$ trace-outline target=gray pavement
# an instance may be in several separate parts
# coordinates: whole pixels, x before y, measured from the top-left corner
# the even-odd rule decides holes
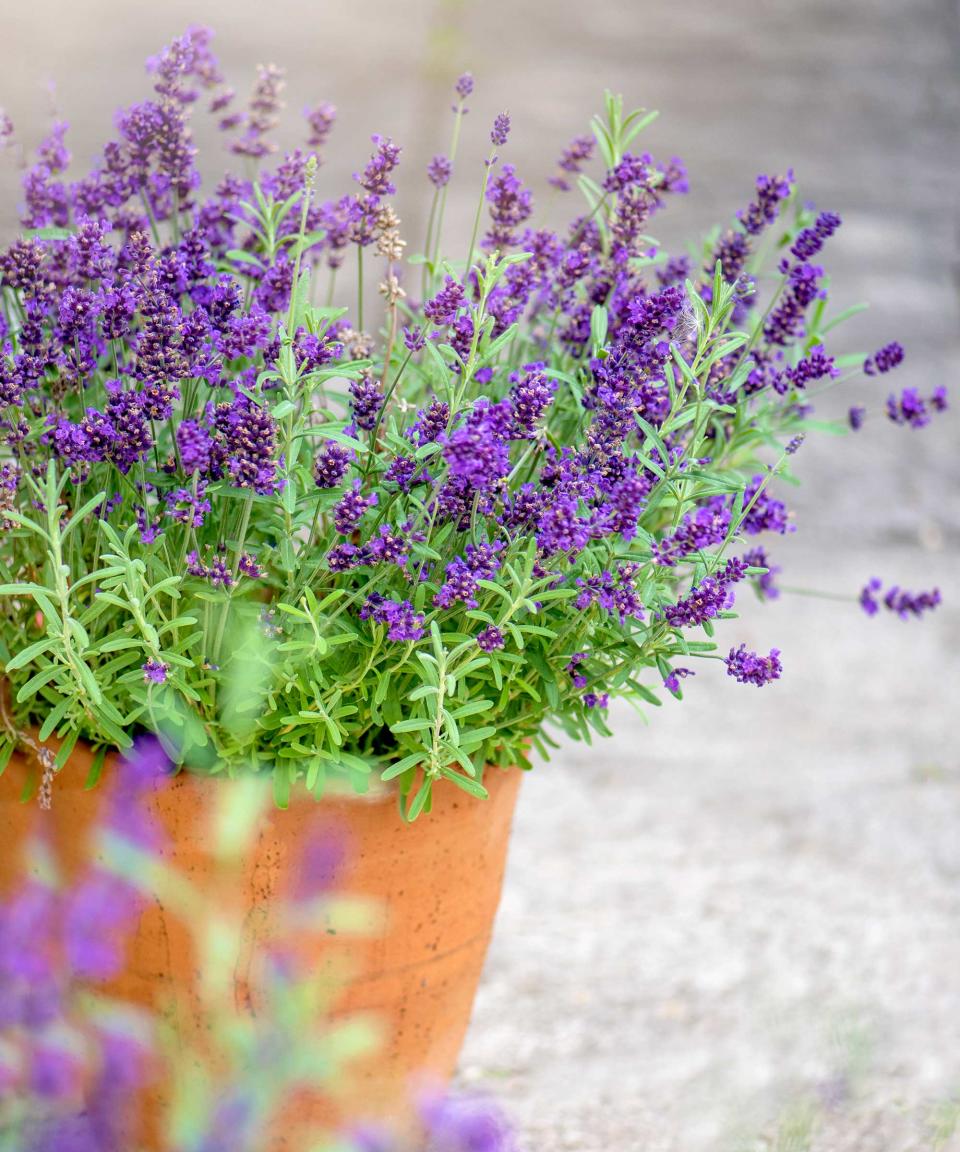
[[[618,713],[617,738],[593,749],[569,746],[525,781],[503,906],[462,1067],[463,1082],[495,1091],[518,1120],[528,1152],[694,1152],[753,1147],[803,1148],[804,1100],[817,1100],[812,1149],[899,1152],[932,1148],[930,1116],[960,1085],[960,764],[954,730],[960,707],[960,474],[954,413],[920,433],[873,422],[858,438],[809,440],[797,462],[806,486],[794,497],[799,533],[774,547],[792,585],[850,593],[874,573],[916,588],[939,583],[947,603],[927,622],[869,621],[847,605],[792,595],[727,627],[729,640],[783,649],[784,681],[758,692],[706,669],[646,727],[633,712]],[[748,197],[754,173],[794,165],[808,196],[845,217],[828,259],[842,304],[869,298],[873,307],[838,338],[838,350],[869,350],[895,337],[909,348],[896,385],[951,385],[960,406],[956,234],[958,10],[952,0],[596,0],[367,3],[347,6],[219,0],[170,0],[161,7],[102,0],[1,3],[0,97],[27,136],[41,132],[44,77],[57,77],[60,106],[77,125],[77,154],[90,155],[117,103],[140,96],[139,60],[191,20],[213,24],[239,88],[255,62],[270,58],[289,67],[291,108],[325,97],[344,111],[324,177],[335,190],[363,160],[360,136],[379,129],[405,143],[411,168],[446,146],[449,77],[470,66],[478,79],[466,161],[480,162],[491,116],[506,105],[515,116],[510,156],[541,190],[557,150],[585,123],[607,85],[662,113],[647,146],[689,161],[694,192],[658,226],[667,243],[725,218]],[[452,192],[452,228],[466,234],[476,191],[466,177]],[[1,229],[8,231],[14,175],[0,171]],[[424,221],[409,192],[402,209],[412,243]],[[864,384],[857,397],[875,405],[885,390]],[[794,1143],[775,1127],[786,1113]]]

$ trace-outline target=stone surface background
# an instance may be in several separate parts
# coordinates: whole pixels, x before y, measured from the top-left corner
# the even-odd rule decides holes
[[[813,1148],[892,1152],[931,1148],[930,1110],[960,1088],[960,767],[954,730],[959,713],[960,473],[956,416],[918,434],[873,419],[860,437],[809,440],[797,462],[806,484],[793,501],[800,531],[773,547],[791,585],[843,594],[876,573],[909,587],[940,584],[947,604],[924,624],[866,620],[851,606],[794,594],[727,627],[729,639],[784,650],[785,680],[759,693],[706,669],[646,727],[634,713],[618,714],[618,737],[596,749],[566,747],[525,783],[503,907],[462,1068],[463,1081],[495,1092],[518,1120],[528,1152],[694,1152],[747,1147],[783,1114],[800,1131],[804,1100],[818,1101]],[[140,61],[191,20],[216,26],[221,54],[242,91],[256,62],[272,59],[289,69],[287,143],[296,142],[299,106],[326,97],[343,110],[323,180],[338,191],[364,159],[363,136],[381,130],[406,144],[407,181],[401,204],[411,242],[423,232],[416,194],[424,162],[447,144],[450,78],[469,66],[477,78],[468,145],[452,197],[452,229],[467,235],[489,120],[504,106],[515,114],[509,155],[542,192],[556,153],[597,106],[604,86],[663,113],[645,141],[656,154],[681,154],[690,164],[693,193],[656,224],[667,244],[728,217],[750,194],[754,173],[794,166],[808,195],[846,220],[827,256],[842,304],[868,298],[873,306],[839,335],[838,349],[867,351],[894,337],[909,346],[897,386],[958,383],[957,196],[960,14],[951,0],[650,0],[309,3],[305,0],[168,0],[163,6],[107,0],[0,3],[0,96],[27,141],[37,140],[52,102],[44,81],[57,78],[56,103],[72,122],[77,159],[88,160],[109,128],[113,108],[146,92]],[[12,230],[17,172],[0,169],[0,231]],[[886,390],[863,383],[855,397],[878,409]],[[544,194],[548,217],[567,207]]]

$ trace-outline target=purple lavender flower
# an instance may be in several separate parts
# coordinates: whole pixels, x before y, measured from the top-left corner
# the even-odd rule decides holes
[[[168,666],[160,661],[150,660],[142,665],[143,677],[145,682],[149,684],[160,685],[166,682],[168,671]]]
[[[766,568],[767,571],[751,577],[754,588],[761,600],[772,600],[778,598],[780,593],[775,583],[775,577],[782,569],[772,563],[763,548],[757,547],[745,553],[742,557],[743,564],[753,568]]]
[[[387,626],[387,639],[396,642],[412,642],[420,639],[425,634],[424,615],[413,610],[412,604],[408,600],[398,601],[385,598],[374,592],[369,596],[360,612],[361,619],[370,619]]]
[[[326,145],[335,122],[337,109],[332,103],[322,102],[311,109],[305,109],[304,114],[309,130],[307,143],[310,148],[318,151]]]
[[[447,1095],[433,1094],[422,1099],[419,1106],[420,1118],[428,1134],[431,1146],[442,1152],[516,1152],[516,1143],[503,1114],[496,1105],[481,1098],[452,1097]]]
[[[894,585],[879,599],[883,586],[881,580],[873,577],[861,591],[859,599],[860,605],[868,616],[875,616],[879,611],[881,605],[904,620],[921,615],[936,608],[942,601],[940,592],[937,588],[916,593],[911,593]]]
[[[903,361],[905,354],[903,347],[897,342],[890,342],[864,361],[863,368],[864,373],[870,376],[887,373],[897,367]]]
[[[848,412],[848,421],[850,428],[854,431],[858,431],[863,425],[866,414],[866,408],[862,406],[851,406]]]
[[[375,146],[375,150],[362,174],[355,174],[354,178],[371,195],[379,197],[395,194],[397,188],[390,180],[391,175],[398,165],[401,152],[400,147],[394,145],[390,139],[375,134],[371,139]]]
[[[518,439],[530,439],[534,437],[539,423],[553,399],[557,386],[555,381],[548,378],[543,370],[546,366],[542,363],[532,363],[524,366],[522,370],[511,374],[510,379],[512,386],[509,396],[509,400],[513,413],[513,423],[512,436]]]
[[[384,401],[384,394],[380,383],[371,376],[363,376],[350,383],[349,390],[351,398],[351,413],[355,424],[363,430],[371,431],[376,427]]]
[[[727,562],[724,568],[715,574],[707,576],[693,586],[688,594],[673,605],[665,605],[662,615],[673,628],[696,627],[728,610],[734,604],[734,593],[732,585],[744,578],[747,565],[742,560],[734,559]]]
[[[824,269],[807,263],[801,263],[790,267],[787,276],[787,283],[779,303],[764,324],[764,336],[770,344],[784,346],[803,335],[806,310],[821,293],[820,282]]]
[[[637,564],[620,564],[613,573],[606,571],[594,576],[578,577],[575,582],[580,591],[573,604],[578,611],[586,611],[594,602],[608,613],[617,615],[622,624],[627,618],[643,619],[643,608],[633,582],[638,569]]]
[[[276,432],[275,420],[267,409],[240,395],[230,404],[221,404],[215,409],[214,426],[223,443],[227,472],[236,487],[252,489],[259,495],[274,495],[282,486],[276,462],[272,459]]]
[[[510,117],[508,113],[504,112],[497,115],[492,129],[490,137],[492,144],[496,147],[501,147],[506,144],[509,134],[511,126]]]
[[[930,423],[930,415],[927,409],[926,404],[916,388],[909,387],[904,389],[898,398],[894,393],[887,398],[886,411],[889,419],[897,424],[910,426],[914,428],[921,428]]]
[[[793,171],[789,169],[785,177],[760,175],[756,181],[757,198],[744,211],[738,212],[737,216],[747,234],[754,236],[758,235],[777,218],[782,202],[791,196],[793,184]]]
[[[221,127],[243,124],[243,133],[231,143],[231,152],[258,160],[276,150],[276,146],[266,138],[278,122],[283,104],[281,94],[285,86],[284,71],[271,63],[270,65],[258,65],[256,82],[250,98],[246,115],[237,120],[230,118]]]
[[[713,545],[720,544],[725,540],[731,521],[731,511],[721,497],[714,497],[694,512],[687,513],[674,533],[652,544],[653,560],[658,564],[673,567],[680,559]]]
[[[532,195],[522,184],[513,165],[505,164],[499,174],[489,181],[486,192],[492,224],[482,241],[485,249],[505,251],[515,243],[517,230],[532,214]]]
[[[458,79],[455,85],[455,92],[461,104],[471,95],[474,89],[474,81],[471,73],[465,71]]]
[[[433,157],[428,166],[427,173],[430,182],[438,189],[445,187],[450,181],[452,174],[452,166],[450,160],[439,154]]]
[[[438,441],[445,431],[450,418],[449,407],[446,402],[434,399],[424,408],[418,411],[416,419],[405,434],[419,447]]]
[[[764,483],[764,477],[756,475],[744,490],[743,505],[745,509],[752,504],[743,521],[742,528],[748,535],[755,535],[767,531],[783,534],[795,530],[795,526],[790,521],[790,515],[784,503],[770,495],[768,486],[761,487]]]
[[[609,706],[609,697],[608,693],[585,692],[583,696],[583,705],[589,709],[593,709],[597,708],[604,709]]]
[[[325,489],[330,489],[338,487],[342,481],[354,457],[353,451],[333,441],[327,441],[322,446],[317,454],[314,464],[314,479],[318,488]]]
[[[550,178],[549,183],[560,191],[569,191],[571,186],[565,175],[576,175],[580,173],[584,164],[592,158],[595,148],[595,139],[588,135],[576,136],[563,151],[558,161],[559,174]]]
[[[485,652],[490,652],[503,648],[505,644],[505,640],[502,632],[495,626],[491,625],[479,633],[477,637],[477,643],[481,650]]]
[[[361,482],[358,478],[354,483],[352,488],[346,491],[334,509],[333,517],[336,530],[343,535],[350,535],[357,527],[367,509],[377,504],[378,498],[376,492],[364,497],[361,493]]]
[[[835,232],[842,222],[840,216],[828,212],[819,214],[813,226],[802,230],[798,235],[790,250],[798,261],[809,261],[821,251],[826,240]]]
[[[476,598],[480,579],[491,580],[501,566],[497,554],[503,546],[498,542],[493,544],[467,545],[463,557],[457,557],[446,565],[446,578],[434,597],[434,606],[448,609],[458,602],[469,608],[475,608],[479,605]]]
[[[506,476],[510,468],[508,443],[514,417],[508,401],[495,404],[479,399],[462,425],[449,434],[442,437],[444,457],[452,477],[464,481],[477,491],[488,490]]]
[[[760,687],[780,678],[782,671],[782,664],[779,658],[780,653],[778,649],[772,649],[765,658],[758,653],[748,651],[744,643],[737,648],[732,648],[725,661],[728,675],[732,676],[740,683],[750,683]]]
[[[202,528],[206,514],[211,511],[211,502],[205,497],[206,483],[202,481],[197,485],[197,493],[182,487],[169,491],[164,497],[167,515],[174,521],[193,528]]]
[[[424,316],[437,325],[450,325],[454,323],[460,311],[466,304],[466,294],[462,284],[451,276],[447,275],[444,281],[444,287],[430,300],[426,302],[423,308]]]
[[[664,679],[663,682],[664,687],[677,697],[681,690],[681,680],[691,676],[695,675],[695,672],[685,667],[674,667]]]

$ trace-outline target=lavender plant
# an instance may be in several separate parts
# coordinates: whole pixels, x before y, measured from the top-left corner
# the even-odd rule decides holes
[[[11,691],[3,711],[5,756],[35,727],[61,739],[59,765],[81,737],[99,748],[126,747],[139,727],[161,730],[173,757],[201,771],[270,770],[279,804],[299,782],[319,795],[332,778],[363,790],[373,774],[397,782],[407,819],[429,809],[433,787],[444,780],[480,797],[485,765],[528,765],[531,747],[548,752],[547,723],[580,740],[606,733],[610,700],[656,705],[663,690],[679,697],[694,660],[721,660],[734,680],[759,687],[781,677],[781,655],[713,641],[742,586],[771,599],[779,566],[758,538],[794,530],[777,483],[789,479],[818,394],[858,374],[885,376],[904,356],[896,343],[867,358],[830,355],[824,341],[846,314],[830,315],[821,253],[841,220],[798,201],[792,175],[758,178],[751,203],[687,256],[668,257],[647,233],[653,218],[688,187],[683,165],[634,150],[653,113],[625,113],[618,97],[563,152],[551,184],[584,200],[563,232],[534,227],[532,194],[508,160],[510,117],[496,116],[471,240],[451,257],[443,216],[473,78],[456,83],[450,154],[435,156],[424,176],[432,199],[422,253],[408,260],[393,199],[401,148],[379,136],[351,191],[324,199],[319,168],[336,113],[327,103],[308,110],[306,146],[277,160],[270,137],[281,108],[282,73],[263,67],[245,109],[224,85],[205,30],[193,29],[150,62],[154,95],[119,115],[117,133],[90,174],[69,180],[64,124],[56,124],[24,178],[23,235],[0,256],[3,301],[0,649]],[[203,98],[243,168],[202,192],[189,120]],[[887,401],[887,417],[916,429],[947,407],[942,387],[926,398],[909,388]],[[916,615],[937,605],[937,590],[916,594],[866,585],[864,609]],[[337,306],[339,268],[355,264],[358,298]],[[371,315],[365,285],[377,281],[382,305]],[[865,408],[851,407],[850,427],[862,427]]]

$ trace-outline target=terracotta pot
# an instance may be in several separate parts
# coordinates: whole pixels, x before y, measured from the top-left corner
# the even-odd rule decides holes
[[[345,842],[344,864],[336,875],[335,889],[351,896],[371,898],[383,912],[372,936],[310,937],[303,941],[319,974],[346,959],[349,973],[335,1000],[336,1013],[372,1012],[381,1020],[384,1041],[376,1057],[363,1059],[348,1094],[346,1109],[382,1117],[401,1117],[409,1103],[409,1078],[423,1072],[447,1080],[453,1072],[469,1020],[499,900],[511,823],[521,772],[490,769],[485,778],[489,800],[476,800],[445,781],[435,790],[433,811],[409,826],[401,820],[393,794],[373,798],[293,796],[289,809],[265,808],[253,847],[232,877],[228,892],[217,889],[217,899],[235,900],[245,923],[234,966],[234,999],[238,1013],[253,1011],[247,976],[251,963],[272,937],[271,902],[294,880],[305,845],[336,827]],[[51,810],[19,800],[25,779],[36,767],[15,755],[0,780],[0,892],[8,892],[22,874],[21,851],[29,832],[44,824],[52,834],[67,880],[88,862],[88,834],[116,783],[119,763],[108,757],[100,782],[91,790],[84,790],[91,754],[79,745],[55,780]],[[183,1040],[194,1044],[210,1027],[198,992],[196,949],[187,925],[158,898],[145,909],[129,944],[126,967],[108,990],[123,1000],[169,1013]],[[207,819],[217,792],[232,785],[226,780],[183,773],[150,792],[147,806],[168,834],[163,858],[197,886],[215,885]],[[156,1117],[166,1100],[162,1082],[143,1101],[144,1139],[156,1146]]]

